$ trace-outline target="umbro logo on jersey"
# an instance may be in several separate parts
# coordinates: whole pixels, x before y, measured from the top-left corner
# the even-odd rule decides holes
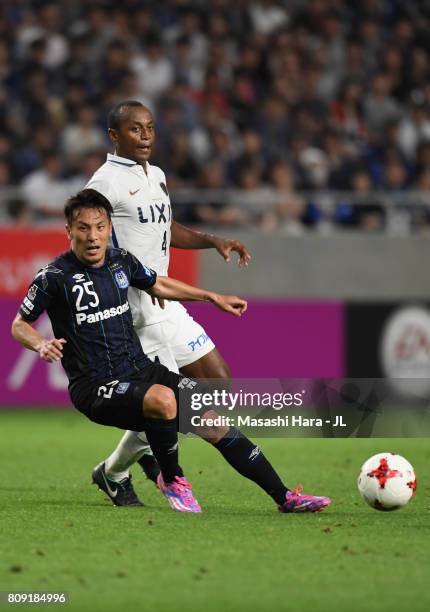
[[[140,191],[141,188],[138,189],[134,191],[130,190],[129,191],[130,196],[136,195],[135,194],[139,191]]]
[[[73,279],[77,280],[75,281],[78,282],[83,281],[85,279],[85,275],[80,273],[76,273],[78,274],[73,275]]]

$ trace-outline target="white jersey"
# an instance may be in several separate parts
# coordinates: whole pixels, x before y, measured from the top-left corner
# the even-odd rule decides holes
[[[98,169],[87,183],[86,188],[94,189],[106,197],[114,208],[112,241],[114,246],[125,248],[135,255],[141,263],[153,269],[160,275],[166,276],[168,273],[172,215],[170,200],[166,185],[165,174],[161,169],[147,162],[145,171],[141,165],[133,161],[116,155],[108,154],[106,162]],[[169,312],[174,307],[174,303],[166,303],[165,310],[153,304],[150,296],[146,293],[130,287],[129,296],[135,327],[141,327],[167,319]]]

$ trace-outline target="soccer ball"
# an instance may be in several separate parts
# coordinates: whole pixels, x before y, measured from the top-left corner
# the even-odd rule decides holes
[[[406,505],[416,492],[416,477],[412,465],[403,457],[394,453],[387,452],[377,454],[371,457],[362,465],[357,482],[358,489],[363,499],[373,508],[383,511],[390,511],[398,509]]]

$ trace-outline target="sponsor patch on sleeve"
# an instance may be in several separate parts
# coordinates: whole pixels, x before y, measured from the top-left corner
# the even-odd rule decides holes
[[[26,296],[24,299],[24,303],[25,305],[30,311],[33,310],[34,306],[34,305]]]

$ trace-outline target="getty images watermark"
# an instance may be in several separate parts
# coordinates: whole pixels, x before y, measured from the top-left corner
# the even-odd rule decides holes
[[[220,380],[201,381],[184,378],[179,385],[179,430],[184,433],[193,433],[214,427],[232,428],[237,427],[250,434],[262,437],[426,437],[430,435],[430,395],[423,392],[422,380],[416,379],[389,380],[385,379],[244,379],[232,381],[228,388],[223,388]]]
[[[305,416],[301,414],[295,415],[288,414],[285,409],[290,408],[297,408],[304,405],[304,397],[306,390],[293,393],[267,392],[262,393],[246,391],[242,389],[236,392],[215,389],[210,391],[192,393],[190,399],[190,409],[201,413],[191,416],[191,425],[195,427],[207,426],[268,427],[314,427],[322,426],[322,419]],[[242,412],[233,417],[221,414],[217,416],[206,416],[209,409],[221,409],[230,412],[240,408]],[[283,411],[271,417],[247,414],[247,409],[255,410],[256,409],[269,409],[274,412]],[[347,427],[341,415],[336,415],[332,427]],[[327,423],[332,421],[328,419]]]

